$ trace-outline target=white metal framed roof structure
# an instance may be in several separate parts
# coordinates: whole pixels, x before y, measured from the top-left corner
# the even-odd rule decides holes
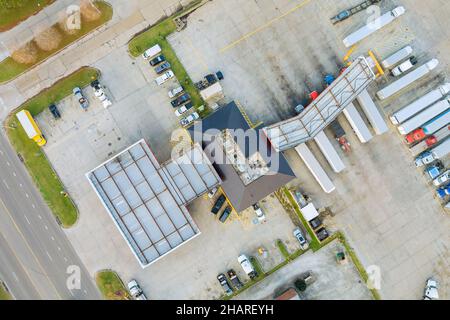
[[[367,60],[363,57],[359,57],[328,87],[309,105],[298,115],[290,119],[282,121],[262,129],[277,152],[292,148],[313,138],[327,126],[365,89],[366,89],[375,78],[375,76]]]
[[[184,205],[206,192],[220,184],[221,180],[199,146],[195,146],[187,153],[169,163],[169,168],[161,167],[144,140],[141,140],[131,146],[85,175],[136,257],[142,267],[146,267],[201,233]],[[188,177],[193,189],[184,188],[178,189],[182,184],[181,173],[174,169],[174,163],[178,164],[184,177]]]

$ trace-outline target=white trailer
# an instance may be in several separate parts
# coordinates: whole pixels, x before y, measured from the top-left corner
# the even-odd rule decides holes
[[[411,152],[413,156],[416,156],[428,149],[431,145],[427,138],[419,143],[410,148],[410,152]],[[434,138],[437,143],[444,140],[449,136],[450,132],[450,128],[449,124],[438,131],[434,134],[433,135]]]
[[[378,92],[377,95],[379,99],[383,100],[395,94],[401,90],[409,86],[409,85],[423,77],[436,68],[439,63],[438,59],[432,59],[432,60],[411,72],[407,74],[398,80],[392,83]]]
[[[322,131],[314,137],[315,141],[327,160],[334,172],[338,173],[344,170],[345,166],[335,149],[328,138],[324,132],[325,131]]]
[[[426,135],[430,135],[434,133],[443,127],[449,124],[450,122],[450,109],[443,113],[441,114],[435,118],[426,123],[422,126],[423,131]]]
[[[448,137],[445,141],[436,147],[434,147],[431,151],[434,158],[435,159],[441,159],[446,156],[450,153],[450,140]]]
[[[392,22],[406,12],[405,8],[402,6],[400,6],[389,12],[388,12],[359,29],[346,37],[343,42],[346,47],[350,47]]]
[[[434,104],[399,126],[398,125],[399,134],[406,135],[422,125],[450,108],[450,98],[438,102]]]
[[[390,117],[391,122],[395,125],[399,124],[405,121],[416,114],[432,104],[446,96],[450,91],[450,83],[445,83],[447,84],[442,85],[438,88],[428,93],[422,97],[410,104],[401,109],[395,113]]]
[[[326,193],[330,193],[335,190],[335,186],[320,164],[314,156],[306,144],[302,143],[302,144],[298,145],[295,149],[304,162],[305,164],[313,175],[316,180],[322,188]]]
[[[353,103],[351,103],[344,109],[343,113],[345,116],[361,142],[362,143],[366,143],[371,140],[374,136],[370,133],[369,129],[357,110]]]
[[[363,90],[357,98],[357,100],[367,117],[369,121],[377,135],[385,134],[388,130],[388,127],[383,117],[379,111],[377,107],[367,91],[368,90]]]
[[[382,61],[382,66],[387,69],[393,67],[400,62],[408,57],[412,54],[413,50],[411,46],[406,46]]]

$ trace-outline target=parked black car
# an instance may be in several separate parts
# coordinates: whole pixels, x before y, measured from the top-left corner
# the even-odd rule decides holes
[[[187,93],[185,93],[174,100],[170,102],[174,108],[179,106],[189,101],[190,99],[190,95]]]
[[[314,230],[318,229],[321,225],[322,227],[322,222],[319,217],[317,217],[315,218],[310,221],[309,222],[310,225],[313,229]]]
[[[220,222],[224,223],[227,219],[231,213],[232,212],[232,208],[229,206],[227,206],[220,216],[219,221],[220,219]]]
[[[323,227],[318,230],[317,230],[316,234],[319,240],[322,241],[329,237],[329,235],[328,231],[324,228]]]
[[[155,66],[159,64],[160,63],[164,62],[166,60],[164,56],[165,55],[160,55],[151,60],[149,62],[151,66]]]
[[[160,74],[164,72],[169,69],[170,69],[171,66],[169,62],[165,62],[155,68],[155,72],[158,74]]]
[[[229,284],[229,283],[225,275],[223,274],[219,274],[217,277],[218,280],[224,290],[227,295],[232,295],[233,291],[233,290]]]
[[[226,198],[223,194],[219,196],[211,210],[211,213],[216,214],[219,212],[226,200]]]
[[[49,106],[49,109],[55,119],[57,119],[61,118],[61,115],[56,105],[54,104],[53,104]]]

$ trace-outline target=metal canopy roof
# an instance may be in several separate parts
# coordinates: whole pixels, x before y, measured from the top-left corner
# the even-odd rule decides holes
[[[200,147],[196,146],[189,152],[180,158],[168,163],[169,168],[161,168],[145,141],[141,140],[90,172],[86,176],[142,266],[145,267],[194,237],[200,232],[184,205],[210,189],[218,185],[221,181],[209,162],[203,162],[206,157]],[[189,180],[192,185],[193,190],[184,187],[178,190],[178,186],[183,186],[180,172],[176,171],[175,164],[181,163],[182,160],[187,161],[178,167]]]
[[[278,152],[292,148],[313,138],[328,125],[366,88],[367,88],[375,77],[367,61],[364,57],[359,57],[328,87],[301,113],[297,116],[264,128],[263,130],[274,147]]]
[[[187,204],[206,192],[212,189],[221,183],[221,180],[211,163],[204,153],[199,144],[195,144],[193,148],[183,155],[164,164],[162,171],[169,180],[168,185],[177,187],[173,191],[177,193],[179,199],[178,200],[180,204]]]

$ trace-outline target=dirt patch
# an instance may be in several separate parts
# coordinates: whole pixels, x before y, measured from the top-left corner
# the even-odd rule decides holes
[[[29,42],[22,47],[18,49],[12,53],[11,58],[15,61],[19,63],[26,64],[31,64],[36,63],[38,50],[36,46],[33,42]]]
[[[41,49],[45,51],[50,51],[54,50],[58,48],[62,40],[62,36],[58,29],[54,27],[51,27],[47,29],[38,34],[34,39],[35,42],[37,46]]]

